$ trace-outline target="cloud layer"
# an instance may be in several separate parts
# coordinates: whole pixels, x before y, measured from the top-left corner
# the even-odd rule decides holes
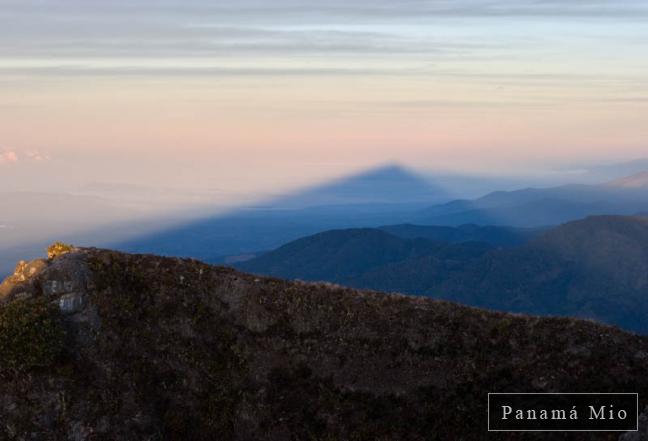
[[[4,165],[47,157],[26,153],[46,144],[59,163],[87,158],[73,173],[57,173],[57,179],[67,179],[83,168],[89,175],[104,174],[105,180],[165,183],[168,178],[188,185],[198,181],[219,187],[225,178],[240,188],[262,188],[264,179],[307,181],[320,170],[312,164],[341,164],[349,170],[396,160],[414,165],[458,165],[475,169],[504,170],[508,160],[534,165],[548,157],[556,163],[582,157],[634,156],[644,152],[648,131],[648,3],[644,0],[343,0],[239,0],[235,2],[199,0],[4,0],[0,11],[0,129],[3,144],[15,146],[13,158],[3,151],[0,161]],[[256,173],[244,173],[253,161]],[[152,157],[157,159],[155,167],[147,167]]]

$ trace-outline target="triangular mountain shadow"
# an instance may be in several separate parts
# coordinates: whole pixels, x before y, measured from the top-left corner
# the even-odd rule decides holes
[[[287,207],[305,207],[350,204],[394,204],[428,202],[432,200],[444,200],[447,196],[446,191],[406,168],[398,165],[388,165],[335,181],[316,186],[270,201],[270,206]]]
[[[351,227],[367,227],[406,222],[414,212],[432,204],[448,200],[447,192],[407,169],[397,165],[388,165],[257,204],[255,208],[244,208],[223,214],[206,217],[179,225],[124,243],[111,245],[121,250],[133,252],[149,252],[158,254],[193,257],[212,262],[221,262],[225,256],[243,255],[275,248],[288,241],[329,229]]]

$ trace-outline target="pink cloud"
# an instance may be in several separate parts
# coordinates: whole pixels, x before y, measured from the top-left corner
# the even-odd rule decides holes
[[[25,154],[28,159],[36,161],[41,161],[48,160],[49,156],[40,152],[36,151],[27,151]]]
[[[49,155],[42,153],[38,151],[33,151],[19,152],[15,150],[9,149],[0,149],[0,166],[24,161],[45,161],[50,159]]]
[[[18,155],[15,151],[11,150],[4,150],[0,151],[0,165],[5,164],[18,162]]]

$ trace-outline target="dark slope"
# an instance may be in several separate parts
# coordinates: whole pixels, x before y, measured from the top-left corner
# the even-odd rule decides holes
[[[638,217],[597,216],[566,224],[551,230],[522,247],[489,253],[479,261],[469,264],[461,276],[428,289],[426,293],[484,307],[513,311],[586,317],[616,324],[625,328],[648,334],[648,218]]]
[[[194,261],[86,249],[22,265],[0,288],[0,439],[107,440],[167,439],[172,440],[463,440],[520,439],[611,440],[611,433],[498,434],[488,433],[485,425],[487,391],[559,391],[638,392],[642,407],[648,403],[648,339],[585,321],[504,315],[428,299],[357,291],[328,285],[299,283],[256,277]]]
[[[480,226],[473,224],[465,224],[457,227],[404,224],[399,224],[380,227],[381,230],[402,238],[410,239],[421,238],[439,242],[459,243],[464,242],[482,242],[491,244],[497,246],[510,246],[522,244],[541,233],[544,229],[536,228],[515,228],[503,226]]]
[[[618,325],[631,330],[648,333],[648,217],[597,216],[570,223],[551,229],[521,246],[488,250],[473,243],[440,245],[418,254],[392,259],[379,265],[361,265],[367,258],[382,254],[382,244],[373,243],[371,248],[355,241],[352,254],[345,253],[348,238],[336,233],[318,235],[319,240],[311,243],[307,253],[302,249],[304,242],[297,241],[240,266],[256,273],[311,280],[323,280],[348,284],[355,287],[395,291],[443,298],[477,306],[516,312],[587,317]],[[344,276],[331,272],[329,268],[345,268]],[[316,275],[302,270],[306,267],[321,269]],[[325,238],[337,237],[328,244]]]
[[[472,242],[459,244],[452,244],[441,242],[434,242],[424,239],[403,239],[377,229],[351,229],[328,231],[294,241],[254,259],[235,265],[241,270],[285,278],[295,278],[314,281],[326,280],[354,287],[392,289],[378,280],[374,281],[368,274],[384,272],[402,281],[408,277],[403,274],[394,274],[395,264],[401,264],[412,269],[417,268],[421,261],[430,263],[435,262],[440,272],[450,264],[457,261],[465,262],[480,256],[492,248],[489,244]]]

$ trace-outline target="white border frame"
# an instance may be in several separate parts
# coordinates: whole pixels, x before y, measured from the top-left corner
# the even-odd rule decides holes
[[[487,408],[488,416],[488,432],[637,432],[639,429],[639,393],[629,393],[625,392],[621,393],[607,392],[603,393],[583,392],[531,392],[527,393],[523,392],[513,392],[509,393],[505,392],[497,392],[493,393],[488,393],[488,404]],[[635,395],[636,399],[636,408],[637,412],[636,423],[636,428],[632,430],[623,430],[617,429],[611,430],[593,429],[589,430],[583,429],[548,429],[544,430],[540,429],[490,429],[490,396],[492,395]]]

